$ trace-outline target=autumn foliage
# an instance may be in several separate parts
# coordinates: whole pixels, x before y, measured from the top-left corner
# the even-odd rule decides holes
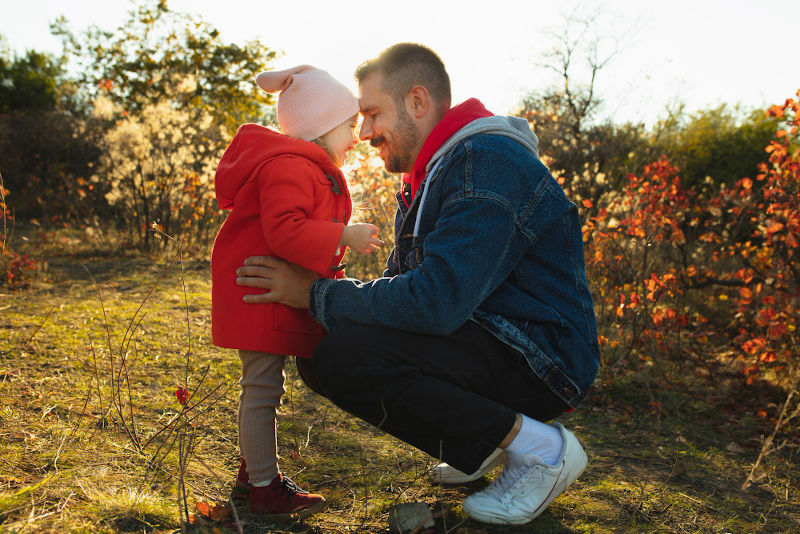
[[[701,361],[724,357],[737,361],[748,382],[764,377],[784,386],[794,386],[798,379],[797,317],[800,304],[800,270],[796,264],[800,242],[800,155],[798,148],[799,101],[788,99],[783,106],[770,107],[768,116],[781,119],[781,126],[767,148],[756,179],[744,178],[714,193],[683,189],[678,170],[662,159],[647,166],[641,176],[630,175],[623,190],[605,194],[584,229],[587,263],[601,329],[600,340],[607,366],[624,365],[632,355],[644,361],[657,358],[689,358]]]

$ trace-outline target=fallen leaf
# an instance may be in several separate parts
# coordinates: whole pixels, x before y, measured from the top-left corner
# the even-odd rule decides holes
[[[209,520],[217,522],[227,518],[230,514],[227,504],[223,502],[218,502],[212,501],[210,502],[197,502],[196,507],[200,514]]]

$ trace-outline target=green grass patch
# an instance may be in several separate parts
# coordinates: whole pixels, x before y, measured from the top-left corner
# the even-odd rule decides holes
[[[0,295],[0,532],[176,532],[196,501],[228,500],[238,463],[236,424],[239,366],[234,352],[210,345],[210,275],[207,261],[192,259],[165,272],[169,258],[145,258],[133,254],[95,255],[72,244],[67,254],[50,245],[37,260],[46,265],[30,288]],[[531,524],[519,527],[491,527],[466,519],[459,506],[464,497],[485,486],[498,471],[470,485],[446,487],[429,484],[426,471],[438,461],[345,413],[305,388],[292,363],[287,364],[287,392],[279,414],[281,469],[304,487],[327,496],[326,510],[301,522],[272,522],[248,515],[245,502],[234,500],[247,532],[387,532],[388,508],[401,502],[422,501],[445,512],[434,532],[683,533],[800,532],[800,474],[793,460],[798,436],[784,438],[789,445],[767,459],[757,483],[745,492],[740,489],[775,418],[781,392],[764,384],[746,387],[731,369],[720,366],[712,372],[695,372],[700,362],[670,361],[602,371],[596,386],[580,409],[561,419],[584,443],[591,462],[584,475]],[[174,393],[180,385],[193,395],[187,406],[180,406]],[[231,519],[213,526],[223,533],[236,531]]]

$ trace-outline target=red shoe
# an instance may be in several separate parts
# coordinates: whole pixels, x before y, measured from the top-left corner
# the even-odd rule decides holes
[[[259,487],[250,485],[250,512],[255,514],[266,515],[278,518],[286,518],[297,514],[299,518],[305,518],[321,510],[325,505],[325,499],[320,495],[310,493],[300,488],[289,478],[280,474],[267,486]]]

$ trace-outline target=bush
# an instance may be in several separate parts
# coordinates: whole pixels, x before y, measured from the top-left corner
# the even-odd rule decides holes
[[[722,356],[736,360],[749,383],[762,376],[784,387],[796,387],[800,377],[797,329],[800,304],[800,270],[796,267],[800,241],[800,150],[798,146],[799,104],[791,98],[782,106],[772,106],[767,115],[783,122],[767,149],[770,163],[761,163],[757,179],[743,178],[717,191],[684,189],[677,170],[663,159],[646,167],[642,176],[631,175],[623,192],[607,192],[584,229],[588,274],[592,282],[606,363],[618,363],[634,352],[643,358],[700,356],[704,359]]]
[[[75,225],[95,225],[99,219],[107,219],[112,215],[104,194],[108,191],[106,183],[90,178],[101,151],[100,142],[104,125],[95,120],[82,118],[63,110],[13,112],[0,116],[0,158],[9,188],[15,192],[17,216],[23,219],[38,219],[44,224]]]
[[[8,241],[13,233],[14,216],[6,201],[6,196],[10,193],[3,185],[2,173],[0,176],[0,274],[2,278],[0,283],[12,289],[25,285],[27,281],[27,275],[36,268],[32,260],[26,255],[21,255],[10,248]]]
[[[210,246],[214,234],[224,218],[216,205],[213,187],[214,171],[226,145],[227,132],[200,108],[175,109],[167,100],[158,104],[146,106],[137,116],[124,115],[106,134],[103,140],[104,150],[92,180],[104,184],[108,191],[106,198],[111,206],[115,207],[132,244],[145,251],[151,250],[154,240],[149,236],[151,224],[155,223],[160,231],[173,237],[187,248]],[[115,113],[113,105],[101,98],[95,104],[96,110],[107,109],[107,113]]]

